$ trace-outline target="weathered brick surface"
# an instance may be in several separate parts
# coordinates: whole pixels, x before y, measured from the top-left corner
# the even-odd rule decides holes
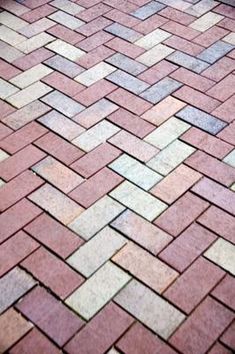
[[[175,354],[228,354],[234,352],[235,217],[235,5],[233,0],[1,0],[0,5],[0,328],[0,353],[87,354]]]

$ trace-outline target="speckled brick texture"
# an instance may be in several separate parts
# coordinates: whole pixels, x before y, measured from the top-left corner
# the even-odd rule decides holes
[[[0,354],[232,354],[235,350],[234,334],[235,304],[235,35],[235,0],[1,0],[0,6]]]

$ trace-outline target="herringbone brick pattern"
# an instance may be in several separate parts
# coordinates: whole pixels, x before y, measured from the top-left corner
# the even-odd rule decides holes
[[[177,354],[229,354],[235,350],[235,218],[235,0],[1,0],[0,21],[0,319],[0,353],[17,354],[52,354],[56,353],[79,354]]]

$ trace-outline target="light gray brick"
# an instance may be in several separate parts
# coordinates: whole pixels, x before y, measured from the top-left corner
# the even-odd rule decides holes
[[[149,101],[155,104],[159,102],[163,99],[182,86],[182,84],[175,80],[167,77],[158,82],[154,85],[141,94],[140,96]]]
[[[63,94],[56,90],[46,96],[42,99],[43,102],[49,105],[68,117],[71,118],[80,112],[84,109],[84,106],[83,106],[77,102]]]
[[[136,61],[120,53],[117,53],[115,54],[106,60],[106,62],[123,70],[135,76],[141,73],[148,68],[143,64]]]
[[[199,74],[204,70],[209,67],[209,64],[206,63],[202,61],[187,54],[183,53],[179,51],[177,51],[168,56],[168,60],[173,62],[174,63],[184,67],[194,72]]]
[[[166,339],[172,334],[184,319],[185,315],[161,297],[151,290],[136,280],[132,280],[128,285],[124,287],[122,291],[115,297],[115,302],[116,302],[144,324],[162,337]]]
[[[44,64],[45,64],[54,69],[62,73],[63,73],[71,78],[73,78],[78,75],[82,72],[84,71],[84,69],[75,63],[59,55],[55,55],[44,62]]]
[[[107,77],[107,79],[116,84],[136,94],[139,94],[145,90],[149,87],[149,84],[146,83],[138,79],[123,71],[119,70],[117,70]]]
[[[227,54],[232,50],[235,48],[235,46],[232,45],[228,43],[226,43],[222,41],[218,41],[212,45],[208,48],[201,52],[197,57],[202,60],[203,60],[211,64],[215,63],[217,60],[221,58]]]
[[[142,20],[144,20],[166,7],[166,6],[162,4],[155,1],[151,1],[151,2],[139,8],[130,14]]]
[[[105,32],[106,31],[116,36],[126,40],[130,42],[134,42],[140,38],[141,36],[141,34],[129,28],[117,23],[115,23],[105,28]]]
[[[189,106],[187,106],[177,113],[176,116],[193,125],[205,131],[214,135],[215,135],[226,126],[226,123],[213,116],[193,107]]]
[[[32,277],[22,270],[20,268],[16,267],[0,279],[0,314],[4,311],[29,290],[36,284]]]

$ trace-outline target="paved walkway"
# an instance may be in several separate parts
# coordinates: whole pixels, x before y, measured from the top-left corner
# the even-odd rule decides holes
[[[235,218],[235,49],[235,0],[72,0],[1,0],[0,24],[0,266],[0,353],[17,354],[119,354],[204,354],[231,354],[235,348]]]

